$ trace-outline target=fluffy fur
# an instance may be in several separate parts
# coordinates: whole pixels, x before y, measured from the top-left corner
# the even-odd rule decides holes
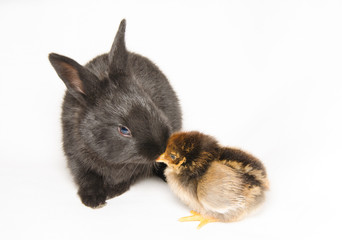
[[[227,147],[220,146],[215,139],[207,135],[195,131],[193,132],[181,132],[175,133],[169,138],[166,151],[160,157],[157,161],[166,163],[168,166],[165,172],[166,177],[170,187],[175,194],[186,204],[193,210],[197,212],[198,216],[193,216],[181,219],[182,221],[191,220],[201,220],[199,227],[210,221],[220,221],[227,222],[236,221],[242,218],[247,213],[259,205],[264,200],[264,193],[268,188],[268,181],[266,171],[263,165],[258,159],[243,151]]]
[[[83,203],[91,207],[97,207],[105,203],[106,199],[120,195],[129,189],[130,185],[140,178],[150,176],[154,173],[162,177],[165,165],[155,164],[154,160],[165,150],[167,140],[171,133],[181,128],[181,112],[177,97],[165,76],[151,61],[144,57],[127,51],[124,38],[126,22],[122,20],[110,52],[97,57],[84,66],[67,57],[52,53],[49,56],[50,62],[67,87],[63,105],[62,119],[63,131],[63,145],[68,164],[75,181],[79,188],[78,193]],[[122,125],[130,130],[132,136],[123,136],[119,130]]]

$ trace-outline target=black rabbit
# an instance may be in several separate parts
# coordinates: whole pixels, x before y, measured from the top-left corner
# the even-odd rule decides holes
[[[163,171],[166,165],[156,165],[154,160],[165,151],[167,140],[172,133],[181,129],[181,112],[178,100],[175,93],[164,75],[151,61],[144,57],[127,51],[125,45],[125,31],[126,21],[122,20],[112,46],[110,52],[96,57],[84,66],[69,58],[53,53],[49,55],[50,62],[67,87],[63,105],[62,119],[63,129],[63,144],[69,167],[79,188],[78,193],[83,203],[90,207],[97,207],[103,205],[107,199],[120,195],[129,189],[130,185],[140,178],[150,176],[154,173],[163,178]]]

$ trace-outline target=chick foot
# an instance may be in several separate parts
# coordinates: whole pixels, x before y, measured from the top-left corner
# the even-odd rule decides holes
[[[191,211],[192,216],[183,217],[179,219],[180,222],[195,221],[200,221],[200,223],[197,227],[198,230],[208,223],[212,222],[216,222],[219,221],[213,218],[207,217],[202,216],[201,214],[194,211]]]

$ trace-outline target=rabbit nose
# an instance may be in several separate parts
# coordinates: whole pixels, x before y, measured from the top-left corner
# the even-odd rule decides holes
[[[155,161],[164,151],[165,150],[164,143],[161,144],[161,143],[154,141],[149,141],[139,144],[139,154],[147,158],[148,159]]]
[[[161,145],[160,152],[159,156],[160,155],[165,152],[165,151],[167,147],[167,143],[165,142],[164,144],[164,141]]]

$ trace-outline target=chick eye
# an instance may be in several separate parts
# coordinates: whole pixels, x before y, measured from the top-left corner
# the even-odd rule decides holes
[[[176,158],[176,155],[172,154],[170,154],[170,158],[173,160],[177,159]]]
[[[126,127],[121,125],[119,125],[118,130],[121,135],[125,137],[132,137],[131,131]]]

